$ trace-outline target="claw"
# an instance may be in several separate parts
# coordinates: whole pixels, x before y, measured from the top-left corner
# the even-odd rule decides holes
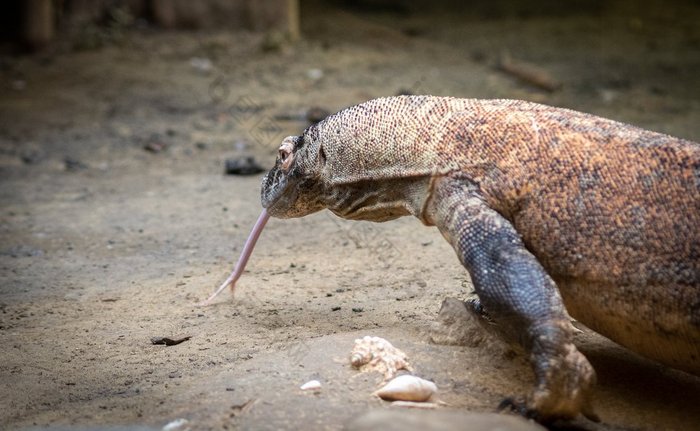
[[[594,422],[598,423],[602,422],[599,416],[594,412],[592,406],[590,405],[585,405],[583,408],[581,413],[588,419]]]
[[[478,298],[471,298],[464,301],[465,305],[470,312],[477,316],[485,323],[491,325],[495,325],[494,321],[484,308],[481,302]]]
[[[526,402],[519,401],[513,397],[506,397],[497,405],[496,412],[500,413],[504,411],[510,411],[528,419],[532,419],[539,423],[549,423],[558,419],[557,417],[543,417],[534,409],[528,407]],[[600,417],[595,413],[590,405],[587,405],[582,408],[581,414],[588,419],[597,423],[601,422]]]
[[[501,401],[497,407],[496,411],[500,413],[505,410],[509,410],[527,418],[533,418],[536,416],[536,412],[528,408],[525,402],[519,401],[512,397],[507,397]]]

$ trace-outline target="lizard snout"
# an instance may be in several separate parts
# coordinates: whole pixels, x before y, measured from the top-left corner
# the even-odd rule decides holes
[[[271,209],[278,200],[286,188],[287,184],[287,178],[276,166],[264,176],[261,186],[261,203],[264,208]],[[271,210],[270,215],[275,215]]]

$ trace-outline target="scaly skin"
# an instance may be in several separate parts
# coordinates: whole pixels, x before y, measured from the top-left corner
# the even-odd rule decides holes
[[[700,375],[700,144],[586,114],[522,101],[457,99],[425,96],[407,96],[373,100],[342,111],[307,129],[302,136],[284,139],[276,165],[263,180],[262,203],[272,217],[300,217],[325,208],[346,219],[381,221],[412,214],[429,226],[436,225],[469,272],[483,308],[501,329],[528,350],[537,382],[524,407],[539,420],[572,418],[581,413],[594,418],[589,398],[596,376],[587,359],[574,347],[569,314],[596,331],[634,351],[675,368]]]

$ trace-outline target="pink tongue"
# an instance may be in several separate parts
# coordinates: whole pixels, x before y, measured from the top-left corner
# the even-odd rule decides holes
[[[262,231],[270,216],[265,209],[263,209],[246,242],[239,258],[232,272],[219,288],[206,300],[197,305],[204,306],[209,305],[214,298],[228,286],[230,286],[233,294],[236,282],[243,272],[249,258]]]

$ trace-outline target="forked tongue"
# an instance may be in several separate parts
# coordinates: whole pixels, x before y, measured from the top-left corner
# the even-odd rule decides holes
[[[230,286],[233,294],[235,288],[235,284],[243,272],[250,256],[260,235],[270,216],[264,207],[259,217],[247,239],[240,256],[233,270],[229,276],[217,290],[208,298],[204,301],[197,304],[200,306],[208,306],[214,298],[228,286]]]

